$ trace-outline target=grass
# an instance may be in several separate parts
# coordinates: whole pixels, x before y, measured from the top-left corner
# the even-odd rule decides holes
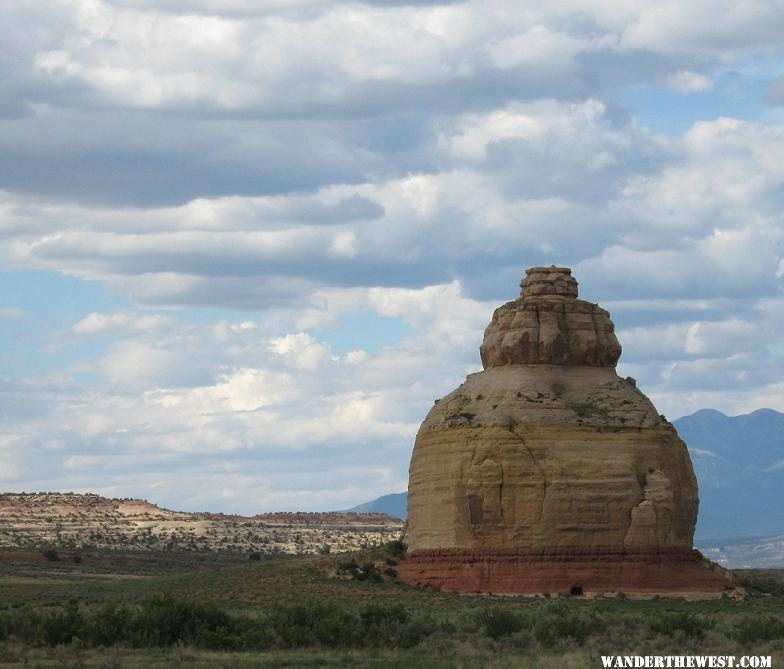
[[[196,559],[194,555],[161,554],[143,559],[106,551],[82,552],[82,562],[51,561],[30,552],[6,552],[0,555],[0,667],[101,667],[109,669],[171,667],[514,667],[518,666],[567,667],[599,666],[599,654],[772,654],[774,667],[784,662],[784,571],[746,572],[741,577],[751,596],[742,602],[727,599],[702,602],[653,600],[469,596],[408,587],[385,574],[399,557],[392,548],[368,550],[350,555],[321,555],[249,561],[247,555],[222,555]]]

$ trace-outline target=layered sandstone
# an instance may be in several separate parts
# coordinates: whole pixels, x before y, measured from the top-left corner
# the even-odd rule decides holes
[[[729,584],[721,573],[707,568],[705,560],[691,547],[698,506],[696,481],[685,444],[631,379],[621,379],[614,370],[621,351],[609,314],[599,306],[577,299],[577,283],[566,268],[529,268],[519,298],[496,309],[480,349],[484,371],[470,375],[460,387],[436,403],[419,429],[411,461],[408,498],[407,559],[399,571],[403,581],[468,592],[538,593],[563,591],[648,593],[665,592],[719,592]]]

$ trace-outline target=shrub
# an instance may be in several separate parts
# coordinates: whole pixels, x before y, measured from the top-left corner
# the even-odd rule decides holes
[[[397,539],[390,542],[385,545],[385,551],[390,557],[395,558],[401,558],[405,555],[407,548],[406,544],[401,539]]]
[[[371,646],[386,645],[398,645],[397,640],[404,635],[411,636],[411,630],[405,627],[410,618],[407,610],[400,604],[372,603],[365,606],[358,616],[361,627],[360,634],[363,644]]]
[[[555,647],[561,640],[572,639],[579,644],[583,643],[590,629],[589,621],[586,616],[565,601],[551,601],[540,607],[536,613],[533,628],[534,637],[544,647]]]
[[[111,646],[127,638],[129,626],[133,613],[126,605],[108,602],[93,610],[92,614],[86,616],[79,634],[80,638],[90,645],[99,646]]]
[[[341,646],[357,646],[361,641],[358,619],[347,611],[334,604],[312,600],[279,607],[271,613],[269,622],[286,647],[295,647],[321,645],[332,647]]]
[[[372,602],[357,610],[332,602],[313,600],[278,605],[256,619],[234,618],[214,605],[176,598],[165,594],[146,598],[136,605],[107,602],[93,608],[80,607],[76,601],[52,610],[24,608],[0,612],[0,639],[14,637],[30,646],[69,644],[77,639],[87,647],[106,646],[122,643],[135,647],[167,647],[184,643],[220,651],[314,647],[349,648],[386,646],[391,647],[412,647],[440,628],[428,617],[414,619],[401,604]]]
[[[229,651],[237,650],[242,646],[240,638],[235,629],[223,627],[217,628],[203,628],[196,634],[195,643],[200,647],[212,650]]]
[[[664,611],[658,613],[653,616],[649,623],[651,630],[662,636],[672,637],[677,634],[684,637],[698,639],[704,638],[705,632],[708,623],[692,613],[684,611],[672,612]]]
[[[49,561],[59,561],[59,555],[57,550],[53,548],[48,548],[43,551],[42,554],[45,559]]]
[[[382,577],[380,572],[373,563],[365,563],[360,569],[354,577],[355,579],[360,581],[369,580],[373,582],[382,582]]]
[[[775,639],[784,638],[784,620],[771,615],[765,616],[755,615],[757,616],[746,616],[736,623],[735,628],[731,634],[732,638],[736,639],[741,645],[750,645],[757,642],[769,641]]]
[[[273,628],[269,624],[260,625],[254,621],[254,624],[246,624],[240,633],[237,642],[240,649],[245,650],[267,650],[274,646],[278,646],[282,645],[282,641]]]
[[[230,628],[232,624],[231,618],[214,604],[203,604],[186,600],[177,600],[167,594],[146,598],[130,620],[127,629],[127,640],[136,646],[167,646],[194,640],[198,635],[207,631]]]
[[[338,571],[345,572],[350,572],[359,569],[359,565],[353,557],[352,559],[347,562],[342,562],[338,563],[337,567]]]
[[[350,561],[337,564],[337,569],[338,573],[343,573],[351,576],[352,579],[359,581],[365,581],[369,580],[373,582],[379,582],[383,580],[381,573],[373,563],[366,563],[360,566],[353,557]]]
[[[784,583],[773,578],[757,575],[751,575],[745,574],[740,577],[740,584],[747,590],[753,593],[761,593],[775,595],[784,595]]]
[[[425,638],[431,635],[436,631],[437,627],[431,619],[421,619],[401,624],[397,632],[395,640],[395,645],[405,648],[410,648],[417,645]]]
[[[72,600],[64,609],[49,612],[41,616],[38,628],[38,634],[46,645],[53,646],[70,643],[74,637],[78,636],[82,623],[82,617],[76,601]]]
[[[509,636],[522,630],[523,624],[521,618],[512,611],[505,609],[492,608],[484,611],[481,616],[481,620],[484,633],[488,636],[495,639],[506,636]]]
[[[389,605],[378,603],[370,603],[360,612],[360,619],[365,627],[372,625],[381,625],[385,626],[396,623],[400,623],[408,621],[409,615],[405,608],[400,604],[395,604]]]

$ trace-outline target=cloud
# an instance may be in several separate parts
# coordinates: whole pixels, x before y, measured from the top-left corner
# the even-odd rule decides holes
[[[780,106],[784,105],[784,77],[777,77],[769,86],[765,92],[765,100],[769,105]]]
[[[135,332],[153,332],[165,327],[171,323],[170,318],[155,314],[145,314],[141,315],[123,312],[108,314],[93,312],[72,326],[73,332],[78,335],[94,336],[99,335]]]
[[[359,93],[373,91],[366,84],[392,84],[386,104],[400,102],[409,86],[442,86],[457,80],[479,89],[479,79],[495,68],[523,68],[523,76],[535,82],[542,70],[551,75],[568,73],[578,53],[646,50],[673,55],[707,54],[720,61],[727,53],[752,51],[777,42],[781,18],[775,5],[735,2],[723,5],[723,21],[711,20],[718,7],[708,0],[686,6],[670,2],[651,7],[639,2],[623,8],[567,2],[532,7],[501,2],[423,3],[306,3],[276,3],[260,11],[249,11],[246,3],[192,3],[192,12],[175,11],[156,3],[93,3],[90,11],[78,3],[70,6],[69,24],[80,34],[77,40],[68,32],[51,49],[36,51],[32,71],[50,86],[77,84],[90,91],[92,102],[149,108],[171,107],[234,110],[250,108],[288,113],[360,103]],[[578,29],[579,18],[593,26],[593,34]]]
[[[765,85],[767,104],[778,105],[783,12],[776,3],[700,0],[689,4],[568,0],[545,3],[401,1],[227,0],[68,0],[47,7],[10,1],[0,7],[4,36],[0,51],[0,251],[12,278],[0,315],[3,334],[33,365],[3,357],[0,471],[15,488],[89,487],[112,494],[144,494],[174,506],[251,511],[267,508],[342,507],[404,487],[412,437],[431,403],[479,368],[478,347],[494,306],[515,297],[524,266],[572,265],[583,297],[610,307],[625,349],[620,364],[671,418],[708,405],[733,412],[763,401],[782,409],[782,328],[784,129],[774,109],[751,105]],[[69,276],[68,286],[36,291],[39,276]]]
[[[773,324],[763,315],[757,312],[754,317],[743,320],[733,317],[723,320],[701,320],[656,326],[638,327],[620,330],[618,335],[624,346],[624,359],[629,362],[642,361],[667,365],[679,360],[712,359],[720,363],[741,351],[754,350],[767,358],[767,342],[771,339]]]
[[[318,368],[328,355],[328,348],[315,340],[306,333],[300,332],[271,339],[269,343],[269,350],[287,360],[289,364],[299,369],[313,370]]]
[[[180,206],[127,211],[69,205],[44,207],[7,197],[5,222],[12,261],[105,281],[142,303],[152,305],[230,304],[241,309],[291,304],[324,286],[413,286],[446,282],[458,271],[469,292],[487,283],[487,271],[519,274],[521,264],[570,262],[610,299],[622,298],[616,276],[620,268],[644,278],[639,297],[653,297],[652,289],[673,297],[712,297],[758,290],[761,296],[777,289],[776,271],[781,259],[780,217],[782,166],[777,157],[784,148],[783,128],[724,118],[696,124],[678,140],[658,136],[631,124],[613,124],[603,103],[591,100],[579,104],[548,101],[512,106],[487,114],[467,114],[442,127],[432,149],[441,155],[445,170],[359,184],[332,185],[306,195],[250,197],[199,198]],[[710,266],[721,272],[708,280]]]
[[[696,296],[709,298],[723,296],[738,298],[776,294],[780,288],[774,272],[781,252],[782,240],[776,230],[767,231],[748,227],[735,231],[718,230],[697,241],[685,243],[681,249],[634,250],[621,246],[608,247],[598,256],[577,263],[576,273],[585,277],[592,289],[612,298],[635,296],[641,298],[660,296],[680,298]],[[635,276],[635,284],[629,287],[619,279],[624,276]]]
[[[708,77],[693,71],[684,70],[680,70],[666,77],[668,86],[677,91],[686,94],[706,91],[712,88],[713,84],[712,80]]]
[[[138,207],[241,195],[256,196],[312,190],[332,184],[376,181],[430,171],[440,164],[431,147],[442,127],[467,114],[491,114],[510,105],[545,99],[575,102],[614,96],[624,86],[659,86],[667,80],[681,88],[705,87],[705,72],[739,63],[775,45],[780,15],[775,6],[734,2],[721,4],[722,14],[737,18],[737,24],[714,21],[716,2],[654,8],[637,1],[623,6],[572,1],[538,5],[491,2],[352,3],[279,0],[260,7],[247,2],[63,2],[50,12],[18,2],[4,3],[4,103],[9,120],[0,122],[0,188],[63,201]],[[592,160],[603,161],[609,156],[601,151]]]
[[[5,307],[0,309],[0,320],[14,320],[26,317],[26,313],[23,309],[16,307]]]
[[[41,198],[45,195],[56,201],[137,206],[181,204],[194,199],[238,195],[258,196],[308,190],[333,182],[355,182],[384,163],[379,153],[351,143],[349,122],[308,121],[277,121],[258,119],[212,119],[193,115],[184,117],[151,115],[122,109],[80,109],[43,106],[30,116],[16,121],[0,139],[5,159],[0,167],[0,187]],[[72,128],[82,127],[84,132],[74,135]]]
[[[50,386],[39,412],[22,416],[8,403],[4,420],[13,425],[11,482],[22,489],[36,488],[36,481],[59,481],[113,494],[144,494],[167,504],[188,508],[217,508],[247,512],[276,508],[341,508],[376,492],[403,488],[413,435],[433,400],[457,386],[465,374],[479,369],[477,347],[495,304],[474,301],[455,283],[418,288],[323,289],[314,304],[331,314],[367,306],[382,316],[404,318],[415,333],[393,346],[371,353],[332,354],[329,345],[306,332],[271,333],[263,322],[168,323],[166,329],[144,328],[109,348],[97,370],[110,384],[82,387],[64,378]],[[775,395],[783,360],[763,350],[780,323],[784,310],[781,299],[758,304],[754,319],[697,320],[683,324],[618,330],[624,349],[620,373],[634,375],[663,412],[672,417],[708,401],[719,408]],[[57,444],[47,455],[45,468],[31,469],[30,459],[39,458],[46,444]],[[721,384],[735,388],[732,400],[710,392]],[[141,487],[131,485],[127,472],[145,472]],[[237,494],[225,498],[220,490],[234,489]],[[130,321],[108,317],[105,322]]]
[[[222,468],[227,456],[250,478],[246,482],[237,474],[237,490],[245,490],[253,480],[266,494],[226,502],[233,508],[250,512],[256,503],[272,508],[297,508],[327,467],[331,474],[327,491],[316,505],[322,508],[343,508],[376,485],[398,487],[404,483],[401,475],[391,476],[390,467],[402,472],[409,457],[410,442],[435,390],[430,384],[421,384],[422,363],[442,346],[452,348],[452,359],[436,357],[432,366],[448,385],[463,375],[460,348],[480,334],[481,325],[471,338],[463,335],[468,323],[439,323],[439,311],[453,301],[480,311],[453,285],[406,292],[373,289],[362,296],[364,303],[432,327],[427,336],[381,352],[333,356],[326,344],[302,332],[269,337],[258,322],[168,326],[164,332],[144,330],[110,347],[98,370],[111,385],[92,390],[68,382],[48,403],[43,415],[5,415],[24,432],[15,449],[24,455],[18,471],[32,472],[27,463],[47,441],[61,444],[37,476],[69,482],[78,479],[99,490],[124,489],[123,468],[147,472],[146,481],[172,482],[188,471],[195,479],[209,481],[212,505],[218,497],[214,481],[221,480],[223,487],[236,478]],[[150,488],[149,493],[157,499],[176,499],[176,492]],[[192,509],[203,492],[191,491],[180,502]],[[38,480],[22,474],[18,485],[29,489]],[[367,488],[352,483],[361,469]],[[342,297],[336,294],[331,301],[339,305]],[[391,465],[378,467],[378,457]],[[274,502],[275,489],[282,495]]]
[[[784,24],[784,20],[779,5],[758,0],[750,2],[730,2],[719,5],[711,0],[699,0],[685,5],[674,0],[654,4],[636,5],[637,10],[624,28],[622,44],[629,48],[646,48],[677,53],[698,53],[703,56],[711,55],[719,59],[730,59],[740,50],[776,44],[776,35]],[[722,20],[715,20],[720,12]]]

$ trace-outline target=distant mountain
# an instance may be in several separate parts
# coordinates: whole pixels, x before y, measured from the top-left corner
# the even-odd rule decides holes
[[[717,538],[724,541],[779,536],[784,532],[784,414],[770,409],[761,409],[746,415],[729,417],[718,411],[705,409],[672,422],[688,446],[699,485],[700,507],[695,538],[697,545],[717,545]],[[349,510],[357,512],[379,512],[402,518],[406,518],[406,492],[383,496]]]
[[[707,557],[725,567],[734,569],[751,568],[755,569],[780,568],[784,565],[784,535],[777,536],[729,540],[709,541],[705,540],[695,542],[698,549]]]
[[[779,463],[784,465],[784,414],[770,409],[759,409],[749,414],[729,417],[718,411],[710,409],[703,409],[691,415],[677,419],[673,423],[681,436],[691,449],[700,449],[707,450],[729,461],[765,470]]]
[[[395,517],[403,519],[407,518],[407,492],[402,492],[382,496],[378,498],[347,510],[348,512],[363,513],[383,513]]]
[[[702,410],[673,422],[681,437],[688,445],[699,486],[700,508],[695,536],[696,542],[731,538],[735,539],[779,535],[784,531],[784,414],[770,409],[760,409],[750,414],[730,417],[714,410]]]

